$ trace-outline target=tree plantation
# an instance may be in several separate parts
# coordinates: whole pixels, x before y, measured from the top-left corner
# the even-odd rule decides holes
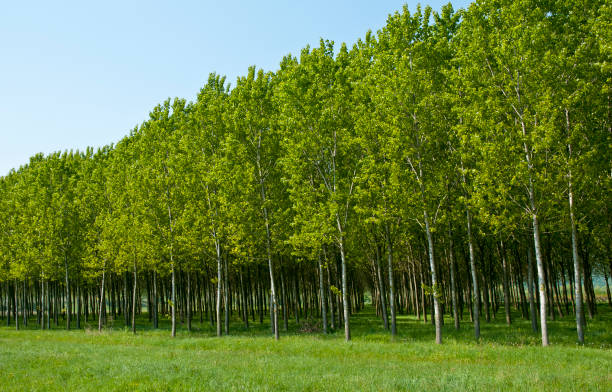
[[[483,324],[502,318],[510,332],[521,318],[528,321],[543,347],[555,342],[553,323],[570,318],[579,344],[589,340],[589,324],[612,306],[609,282],[612,271],[612,4],[608,1],[480,0],[457,12],[449,4],[436,13],[428,7],[395,12],[378,33],[369,32],[351,48],[322,40],[317,48],[305,47],[297,57],[285,56],[274,73],[252,68],[232,86],[221,76],[212,73],[194,102],[178,99],[164,101],[150,112],[148,119],[115,144],[101,148],[33,156],[28,163],[0,179],[0,316],[4,326],[79,329],[88,324],[100,330],[123,324],[136,333],[139,319],[154,329],[169,319],[171,336],[201,324],[213,325],[218,336],[231,335],[237,320],[247,329],[262,325],[278,340],[292,325],[319,335],[341,330],[350,341],[353,319],[370,308],[393,339],[399,331],[398,318],[409,314],[426,323],[432,342],[443,343],[444,316],[479,341]]]

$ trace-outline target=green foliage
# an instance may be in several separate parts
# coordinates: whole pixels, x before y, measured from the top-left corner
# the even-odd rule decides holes
[[[223,282],[209,275],[215,268],[221,278],[221,259],[227,256],[232,290],[245,269],[269,265],[270,273],[290,274],[298,265],[318,275],[318,260],[325,259],[327,284],[334,296],[341,295],[339,276],[349,279],[346,289],[372,289],[381,279],[373,266],[387,255],[390,278],[397,277],[404,292],[417,290],[416,275],[422,280],[421,289],[441,302],[448,301],[450,250],[466,257],[466,212],[473,218],[472,233],[486,283],[500,286],[503,272],[496,241],[508,242],[513,285],[523,285],[527,275],[526,250],[534,247],[527,239],[537,218],[548,245],[546,267],[556,282],[572,273],[566,269],[570,253],[569,188],[573,191],[581,257],[595,273],[610,272],[609,255],[612,250],[612,143],[610,101],[612,81],[612,6],[606,1],[482,0],[456,12],[449,3],[437,13],[427,6],[410,13],[407,6],[391,15],[378,33],[369,32],[351,48],[322,39],[318,47],[306,47],[296,56],[287,55],[274,73],[251,67],[231,90],[224,77],[212,73],[193,103],[176,97],[155,106],[146,120],[117,143],[100,149],[34,155],[27,164],[0,179],[0,282],[53,282],[63,286],[74,280],[87,290],[98,289],[103,275],[143,271],[136,281],[149,284],[149,272],[164,279],[174,270],[205,276],[205,283],[220,287]],[[459,290],[471,289],[463,263],[458,269]],[[265,292],[268,283],[258,281]]]

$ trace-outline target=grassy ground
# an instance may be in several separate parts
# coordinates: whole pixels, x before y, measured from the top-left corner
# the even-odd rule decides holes
[[[398,318],[399,337],[393,343],[370,308],[352,317],[353,342],[343,342],[343,330],[323,337],[320,333],[302,333],[293,322],[277,343],[270,337],[269,326],[253,323],[248,331],[236,320],[232,325],[231,336],[216,338],[210,323],[194,323],[195,331],[190,333],[180,328],[176,339],[170,338],[168,321],[164,320],[160,330],[151,330],[142,318],[137,335],[117,326],[100,333],[91,330],[67,331],[60,330],[42,331],[31,329],[18,331],[6,326],[0,327],[0,390],[74,391],[139,390],[161,391],[168,390],[313,390],[454,390],[612,390],[612,312],[607,304],[599,306],[599,316],[588,324],[585,347],[576,346],[573,318],[558,320],[548,324],[552,347],[540,348],[538,335],[531,332],[527,321],[516,318],[511,329],[504,325],[501,312],[492,323],[483,322],[481,343],[474,343],[472,325],[466,322],[459,331],[454,331],[451,319],[446,319],[443,346],[435,346],[433,326],[405,316]]]

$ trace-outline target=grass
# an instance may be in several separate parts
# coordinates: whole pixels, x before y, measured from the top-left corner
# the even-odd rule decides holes
[[[351,318],[353,341],[344,343],[342,329],[325,337],[319,333],[300,333],[294,322],[278,343],[274,341],[266,324],[253,323],[249,331],[236,319],[231,326],[231,335],[217,338],[210,323],[194,322],[194,331],[189,333],[180,327],[176,339],[169,338],[169,321],[163,320],[159,330],[152,330],[142,318],[136,335],[117,325],[100,333],[90,330],[35,330],[33,324],[21,332],[5,326],[0,327],[0,390],[86,391],[245,390],[333,390],[540,390],[612,390],[612,312],[607,304],[601,304],[596,320],[589,320],[585,346],[577,346],[573,321],[570,317],[548,324],[552,347],[540,348],[538,335],[531,332],[529,322],[516,317],[511,329],[504,324],[502,312],[497,314],[497,320],[482,324],[482,339],[478,344],[472,340],[472,324],[465,322],[459,332],[454,330],[452,320],[447,318],[443,333],[444,345],[435,346],[433,326],[403,315],[398,320],[399,336],[393,343],[370,307]]]

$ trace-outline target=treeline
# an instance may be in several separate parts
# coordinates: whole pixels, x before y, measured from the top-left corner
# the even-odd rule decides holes
[[[290,320],[318,320],[323,331],[344,327],[346,339],[350,340],[350,314],[362,308],[368,292],[386,328],[396,335],[396,315],[409,313],[434,323],[437,344],[442,342],[443,314],[451,314],[458,329],[466,309],[478,340],[481,320],[502,316],[510,326],[513,307],[541,333],[543,345],[548,345],[547,320],[575,315],[578,340],[584,342],[584,301],[590,318],[597,313],[593,277],[612,274],[612,116],[611,99],[612,7],[609,1],[480,1],[456,13],[449,4],[438,13],[428,7],[411,14],[407,8],[390,16],[384,28],[359,40],[351,49],[322,40],[319,48],[304,48],[298,57],[286,56],[275,73],[252,69],[230,89],[224,78],[212,73],[194,103],[178,99],[156,106],[145,122],[116,144],[96,150],[38,155],[0,180],[0,313],[8,325],[35,322],[44,329],[65,319],[67,329],[96,319],[101,330],[110,319],[122,318],[135,331],[135,318],[145,308],[154,328],[161,317],[171,317],[173,337],[179,320],[190,330],[193,319],[216,324],[217,334],[229,333],[229,317],[239,317],[245,323],[269,320],[276,339]]]

